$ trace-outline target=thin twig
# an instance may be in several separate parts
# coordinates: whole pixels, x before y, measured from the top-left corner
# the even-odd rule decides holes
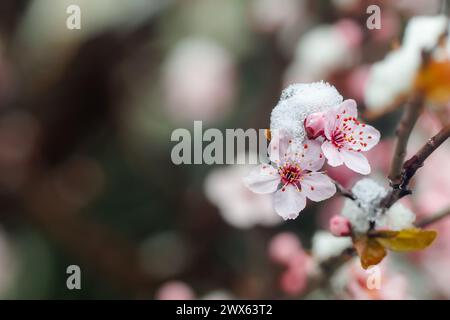
[[[432,224],[437,222],[446,217],[450,216],[450,208],[447,208],[447,209],[440,212],[436,214],[426,218],[417,223],[417,227],[424,228]]]
[[[391,165],[388,178],[389,177],[391,184],[394,188],[399,185],[401,178],[401,171],[404,159],[405,159],[408,140],[414,126],[422,110],[423,100],[422,95],[416,95],[411,98],[409,102],[405,107],[402,117],[397,128],[396,133],[397,137],[395,146],[393,159]]]
[[[396,188],[393,188],[391,191],[382,202],[382,207],[388,208],[399,199],[406,195],[411,193],[408,188],[410,181],[417,171],[418,169],[422,167],[426,159],[445,141],[450,137],[450,125],[440,130],[436,135],[429,139],[425,145],[420,148],[418,152],[403,164],[401,172],[401,175]]]
[[[335,184],[338,193],[345,197],[346,197],[352,200],[355,200],[355,197],[351,191],[342,186],[339,182],[335,181],[332,182]]]

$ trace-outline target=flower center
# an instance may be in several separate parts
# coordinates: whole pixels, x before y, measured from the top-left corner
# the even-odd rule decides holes
[[[290,184],[299,187],[300,185],[299,183],[302,177],[303,173],[302,169],[297,164],[287,163],[285,164],[279,168],[279,172],[283,186],[289,185]]]
[[[336,146],[338,149],[342,148],[346,140],[345,133],[340,130],[337,130],[333,132],[331,136],[331,141],[335,147]]]
[[[354,137],[354,132],[353,128],[352,128],[346,124],[345,124],[341,127],[336,127],[336,130],[332,133],[331,137],[331,141],[335,147],[339,149],[343,148],[346,144],[355,144],[356,142],[355,138]]]

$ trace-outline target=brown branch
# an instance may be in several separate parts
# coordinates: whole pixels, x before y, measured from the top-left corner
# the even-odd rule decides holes
[[[400,178],[398,182],[391,191],[382,202],[382,207],[388,208],[399,199],[406,195],[411,193],[408,188],[410,181],[417,171],[418,169],[422,167],[426,159],[445,141],[450,137],[450,125],[445,127],[434,136],[428,140],[426,144],[413,156],[403,164]]]
[[[424,228],[439,221],[444,218],[450,216],[450,208],[448,208],[444,210],[433,215],[422,220],[416,224],[418,226],[416,227]]]
[[[394,188],[399,185],[401,178],[401,171],[402,167],[406,154],[406,150],[409,137],[418,118],[422,110],[423,100],[422,95],[414,95],[410,100],[405,107],[402,117],[397,128],[396,133],[397,137],[395,146],[393,159],[391,163],[389,174],[388,176],[391,182],[391,184]]]
[[[335,185],[338,193],[347,198],[352,199],[350,200],[355,200],[355,197],[352,192],[344,187],[338,182],[333,180],[333,182]]]

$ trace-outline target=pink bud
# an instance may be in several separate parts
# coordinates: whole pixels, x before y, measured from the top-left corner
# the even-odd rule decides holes
[[[270,258],[275,262],[283,265],[287,265],[291,262],[292,258],[299,254],[299,252],[303,251],[301,244],[297,237],[292,233],[288,232],[284,232],[275,236],[270,242],[268,250]]]
[[[323,112],[317,112],[319,113],[314,113],[309,115],[305,120],[304,124],[306,131],[307,134],[310,139],[314,139],[322,135],[324,135],[325,117]]]
[[[330,230],[333,235],[340,237],[345,236],[349,236],[351,232],[351,225],[348,219],[345,218],[339,215],[334,215],[330,220]]]

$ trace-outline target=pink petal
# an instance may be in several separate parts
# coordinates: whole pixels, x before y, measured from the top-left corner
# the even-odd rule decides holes
[[[324,155],[327,159],[328,160],[328,164],[333,167],[339,166],[343,164],[343,159],[342,161],[341,155],[338,149],[331,142],[327,141],[325,141],[322,145],[321,149],[322,149]]]
[[[322,173],[314,172],[303,177],[301,182],[302,190],[305,194],[307,198],[317,202],[322,201],[331,197],[335,194],[336,190],[335,185],[329,177]]]
[[[348,117],[352,117],[357,118],[357,105],[355,100],[351,99],[347,99],[340,104],[338,108],[337,114],[341,116]]]
[[[344,101],[339,105],[334,107],[327,112],[325,116],[325,125],[324,132],[327,139],[331,141],[331,136],[334,131],[341,126],[341,123],[344,118],[352,117],[357,118],[357,106],[355,100],[349,99]]]
[[[333,109],[328,110],[325,116],[324,132],[325,136],[328,140],[331,140],[332,133],[336,130],[336,127],[338,127],[340,123],[337,118],[337,113],[338,109],[336,108],[331,108]]]
[[[245,186],[252,191],[259,194],[273,193],[277,190],[280,178],[276,169],[271,166],[266,164],[262,164],[251,171],[249,175],[243,179]]]
[[[294,219],[298,216],[300,211],[304,209],[306,205],[306,198],[304,194],[296,189],[293,185],[289,185],[277,191],[274,196],[274,207],[276,212],[285,220],[290,219]]]
[[[302,152],[299,156],[299,163],[303,170],[316,171],[320,170],[323,166],[325,161],[325,157],[323,155],[320,142],[313,140],[306,140],[302,147]]]
[[[288,149],[291,143],[292,143],[292,139],[290,135],[284,130],[274,130],[271,132],[272,138],[271,136],[271,141],[268,148],[269,152],[270,160],[275,163],[279,162],[287,155]]]
[[[359,152],[342,149],[341,151],[341,155],[342,159],[347,167],[352,170],[358,173],[366,175],[370,173],[371,169],[367,159],[364,155]]]
[[[356,145],[359,145],[359,148],[363,151],[367,151],[373,148],[379,142],[380,138],[380,132],[372,126],[363,124],[365,125],[361,125],[355,130],[359,130],[356,135],[358,141]]]

